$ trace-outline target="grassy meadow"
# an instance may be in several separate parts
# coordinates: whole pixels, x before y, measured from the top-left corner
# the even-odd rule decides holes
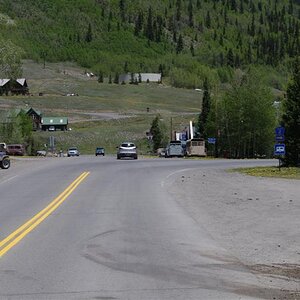
[[[87,71],[71,63],[50,64],[46,62],[45,69],[43,64],[38,64],[31,61],[24,61],[23,68],[23,75],[27,80],[31,96],[0,96],[0,110],[9,109],[31,107],[42,112],[43,116],[64,116],[69,118],[69,126],[72,130],[65,132],[33,132],[34,135],[41,145],[47,144],[50,135],[55,136],[57,149],[65,150],[70,146],[79,146],[81,153],[93,153],[96,146],[104,146],[108,153],[115,153],[115,147],[121,142],[127,140],[136,142],[140,147],[141,153],[148,153],[150,148],[146,138],[146,132],[150,127],[152,121],[159,112],[167,130],[169,136],[171,120],[173,130],[181,131],[188,124],[189,120],[195,120],[201,107],[202,93],[194,90],[173,88],[163,83],[159,85],[155,83],[134,85],[127,84],[125,85],[109,84],[106,77],[104,83],[98,83],[97,77],[90,78],[84,73]],[[79,96],[65,96],[73,93]]]

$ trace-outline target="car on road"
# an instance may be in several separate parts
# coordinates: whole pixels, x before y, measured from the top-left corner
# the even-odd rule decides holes
[[[131,142],[123,142],[116,148],[118,148],[117,153],[117,159],[126,158],[138,159],[138,157],[137,148],[135,144]]]
[[[105,156],[105,149],[102,147],[97,147],[95,151],[95,155],[97,156],[100,155]]]
[[[0,143],[0,168],[4,169],[8,169],[10,166],[10,161],[9,157],[6,152],[7,148],[6,150],[6,144],[4,143]]]
[[[68,157],[73,156],[78,156],[80,155],[79,151],[77,147],[70,147],[67,151],[67,155]]]

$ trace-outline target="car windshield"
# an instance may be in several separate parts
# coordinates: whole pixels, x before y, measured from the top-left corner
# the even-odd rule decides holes
[[[71,148],[69,148],[70,151],[75,150],[77,150],[77,148],[75,147]]]
[[[134,147],[136,146],[132,143],[123,143],[122,142],[121,147]]]

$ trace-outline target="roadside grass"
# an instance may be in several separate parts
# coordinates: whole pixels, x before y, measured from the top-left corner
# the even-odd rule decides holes
[[[253,176],[266,177],[274,177],[278,178],[295,179],[300,179],[300,168],[286,168],[270,167],[256,167],[252,168],[240,168],[229,170],[233,172],[238,172],[249,175]]]

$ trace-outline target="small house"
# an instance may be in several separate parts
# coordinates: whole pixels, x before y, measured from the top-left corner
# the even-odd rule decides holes
[[[20,79],[12,80],[11,81],[10,86],[10,90],[12,95],[21,95],[19,94],[25,95],[29,94],[29,91],[26,79],[24,78],[18,78]]]
[[[119,83],[125,82],[124,83],[133,81],[142,82],[152,82],[159,83],[163,80],[162,79],[161,73],[126,73],[128,74],[123,74],[119,75]]]
[[[32,120],[33,129],[34,131],[39,130],[41,129],[42,113],[40,111],[36,110],[32,107],[24,110],[26,115],[28,115]]]
[[[10,79],[0,79],[0,96],[4,95],[2,94],[8,95],[8,94],[10,90]]]
[[[42,117],[41,124],[41,129],[45,131],[58,131],[56,130],[66,131],[68,128],[68,118],[66,117]]]

